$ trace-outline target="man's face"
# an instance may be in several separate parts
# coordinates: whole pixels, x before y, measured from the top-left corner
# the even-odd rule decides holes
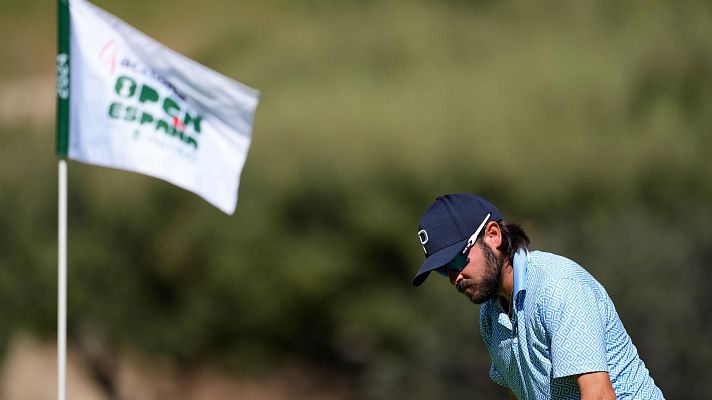
[[[504,256],[498,251],[496,252],[488,245],[479,239],[476,244],[469,250],[468,257],[470,261],[464,269],[460,272],[452,271],[449,274],[450,281],[457,289],[461,293],[467,297],[475,304],[480,304],[496,296],[502,284],[502,271],[504,264]]]

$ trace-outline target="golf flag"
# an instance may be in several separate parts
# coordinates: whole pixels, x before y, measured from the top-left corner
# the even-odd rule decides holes
[[[259,92],[203,66],[171,50],[85,0],[59,0],[59,50],[57,58],[57,155],[89,164],[137,172],[161,179],[197,194],[227,214],[233,214],[236,207],[240,175],[249,149],[254,115],[258,102]]]

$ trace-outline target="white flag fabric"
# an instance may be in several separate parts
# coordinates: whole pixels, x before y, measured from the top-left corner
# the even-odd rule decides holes
[[[253,120],[259,97],[259,92],[203,66],[171,50],[108,13],[84,0],[70,0],[69,5],[70,35],[69,50],[69,77],[68,92],[63,93],[58,84],[58,96],[68,100],[68,138],[58,138],[58,152],[72,159],[90,164],[132,171],[162,179],[197,194],[227,214],[235,212],[240,177],[250,145]],[[58,83],[60,79],[61,53],[58,57]]]

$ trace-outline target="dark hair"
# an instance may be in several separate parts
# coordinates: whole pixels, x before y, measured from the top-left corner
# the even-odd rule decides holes
[[[510,222],[499,221],[498,223],[502,236],[502,243],[497,249],[507,256],[511,263],[513,261],[513,257],[520,248],[528,249],[531,242],[523,228],[518,224]]]

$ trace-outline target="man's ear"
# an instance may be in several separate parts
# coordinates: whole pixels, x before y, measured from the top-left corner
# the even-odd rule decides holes
[[[493,249],[497,249],[501,246],[502,242],[502,233],[499,224],[495,221],[490,221],[485,227],[483,240]]]

